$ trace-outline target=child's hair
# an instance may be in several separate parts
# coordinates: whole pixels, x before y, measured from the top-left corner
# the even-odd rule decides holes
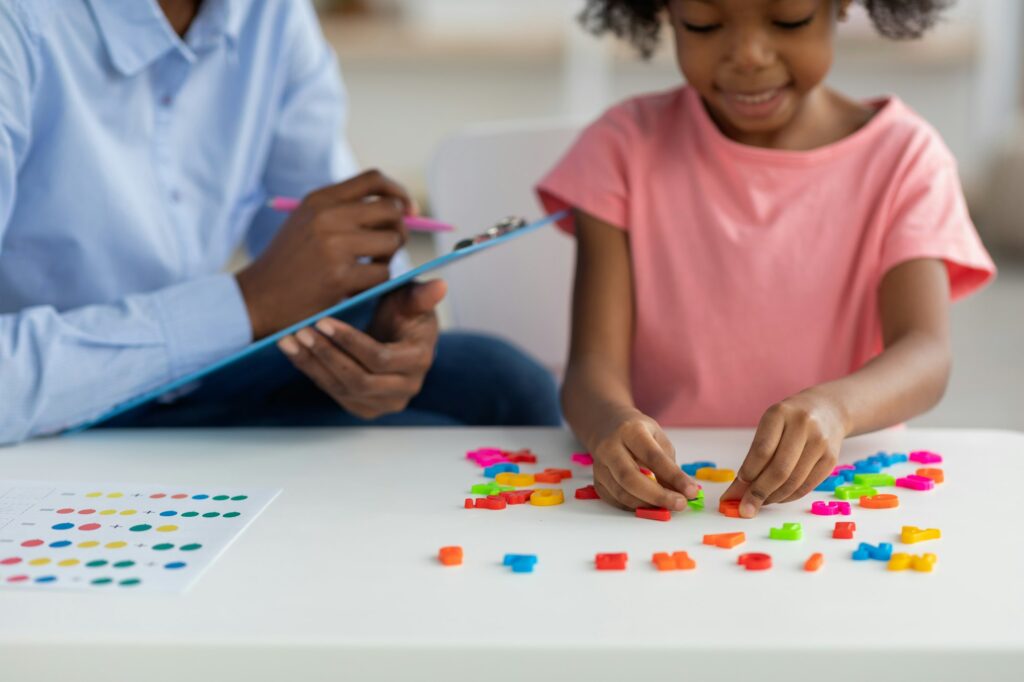
[[[632,43],[645,58],[650,56],[657,44],[661,26],[661,15],[669,0],[588,0],[579,19],[586,29],[598,36],[609,32]],[[883,36],[894,39],[909,39],[918,38],[936,23],[940,15],[954,0],[856,0],[865,6],[876,28]]]

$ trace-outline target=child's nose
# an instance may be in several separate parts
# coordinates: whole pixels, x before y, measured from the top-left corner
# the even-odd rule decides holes
[[[774,61],[776,56],[769,37],[762,30],[736,30],[730,53],[730,60],[740,71],[758,71],[771,65]]]

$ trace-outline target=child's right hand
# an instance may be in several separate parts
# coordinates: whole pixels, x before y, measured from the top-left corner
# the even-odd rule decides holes
[[[674,448],[658,424],[652,419],[637,411],[633,411],[614,421],[591,449],[594,460],[593,470],[596,490],[602,499],[617,507],[630,510],[642,507],[658,507],[673,510],[684,510],[688,500],[697,497],[699,488],[694,480],[682,472],[676,463]],[[641,465],[651,470],[657,478],[655,482],[640,472]]]

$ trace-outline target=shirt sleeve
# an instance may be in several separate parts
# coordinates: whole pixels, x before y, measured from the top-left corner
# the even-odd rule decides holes
[[[308,0],[294,3],[288,18],[291,22],[284,83],[263,179],[264,189],[268,196],[302,197],[320,187],[352,177],[360,169],[345,135],[348,102],[335,55],[323,35],[315,14]],[[284,216],[268,209],[257,212],[246,239],[249,254],[256,257],[265,249],[283,222]]]
[[[53,433],[97,417],[115,405],[201,367],[249,343],[250,325],[244,303],[231,275],[215,275],[107,304],[62,311],[46,305],[0,315],[0,444],[10,444],[35,435]],[[30,21],[18,13],[18,3],[0,3],[0,249],[18,196],[18,171],[31,151],[32,96],[36,71],[35,40]]]
[[[977,291],[993,279],[996,271],[993,261],[983,245],[969,214],[959,178],[955,160],[938,139],[932,139],[909,167],[896,194],[889,230],[882,242],[880,277],[898,265],[911,260],[927,258],[941,260],[945,263],[949,279],[951,298],[957,300]]]
[[[583,131],[568,151],[536,187],[539,200],[548,213],[569,209],[580,210],[621,229],[629,229],[628,153],[631,124],[626,109],[621,105],[606,113]],[[570,234],[574,232],[574,216],[559,221],[559,227]]]

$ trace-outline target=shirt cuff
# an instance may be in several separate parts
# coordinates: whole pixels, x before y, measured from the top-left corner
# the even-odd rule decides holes
[[[202,277],[159,291],[157,308],[167,344],[169,364],[174,379],[211,364],[243,348],[252,341],[252,329],[246,306],[235,278],[227,273]]]

